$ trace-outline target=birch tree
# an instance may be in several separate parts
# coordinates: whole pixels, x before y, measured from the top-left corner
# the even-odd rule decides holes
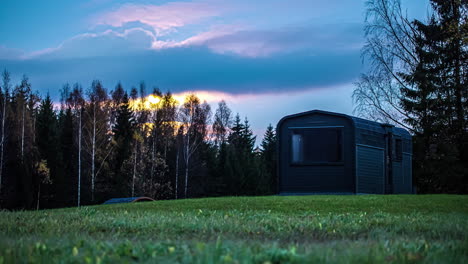
[[[355,112],[360,115],[378,121],[397,124],[408,129],[412,129],[403,120],[409,117],[407,113],[402,109],[400,104],[402,97],[400,89],[408,86],[401,74],[413,71],[418,63],[418,59],[415,55],[415,28],[402,9],[400,0],[368,0],[366,3],[365,33],[366,41],[362,52],[363,60],[370,63],[370,70],[362,76],[355,84],[355,88],[353,94],[353,99],[355,103]]]
[[[218,146],[218,147],[226,141],[228,133],[229,133],[229,127],[231,126],[232,122],[232,113],[231,111],[224,100],[222,100],[222,101],[218,103],[218,107],[215,113],[214,117],[213,128],[213,132],[216,146]]]
[[[83,128],[82,123],[82,117],[84,105],[85,101],[83,97],[83,89],[79,84],[75,84],[72,91],[67,99],[67,103],[72,110],[76,119],[78,136],[77,140],[78,150],[78,171],[77,194],[77,206],[79,207],[81,203],[81,187],[82,165],[82,132]]]
[[[188,189],[189,171],[191,164],[191,160],[193,155],[204,140],[207,133],[207,127],[206,127],[210,112],[210,107],[206,102],[200,105],[200,100],[193,94],[187,96],[184,103],[180,109],[180,120],[182,123],[184,129],[183,152],[183,156],[185,164],[185,180],[184,197],[187,198]]]
[[[103,165],[106,161],[110,151],[111,151],[110,140],[107,134],[110,130],[109,123],[110,108],[107,93],[100,81],[96,80],[92,82],[91,88],[88,92],[88,102],[85,113],[86,113],[87,121],[85,127],[86,141],[87,149],[91,158],[91,200],[95,201],[96,183],[96,177]]]
[[[9,93],[10,83],[10,75],[8,71],[4,70],[2,74],[2,77],[3,83],[1,87],[0,91],[3,97],[2,99],[3,99],[1,103],[1,127],[0,150],[0,196],[2,192],[2,190],[3,168],[4,168],[4,151],[6,142],[6,138],[7,138],[5,134],[6,132],[5,128],[6,124],[7,112],[7,105]]]
[[[27,112],[28,110],[28,101],[31,94],[31,85],[27,77],[23,76],[21,84],[15,88],[17,112],[19,114],[20,118],[20,157],[21,162],[25,161],[24,160],[25,146],[26,135],[26,131],[27,119],[29,116]]]

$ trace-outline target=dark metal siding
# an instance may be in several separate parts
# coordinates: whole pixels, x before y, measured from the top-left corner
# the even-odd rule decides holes
[[[295,193],[340,192],[373,193],[383,193],[387,192],[400,193],[412,193],[412,136],[404,129],[390,126],[359,118],[336,113],[315,110],[284,117],[278,124],[277,130],[278,136],[278,160],[279,192]],[[297,165],[291,164],[290,154],[291,136],[291,127],[316,127],[319,126],[343,126],[343,148],[344,162],[339,165],[324,164],[320,165]],[[386,151],[389,144],[393,150],[395,145],[393,137],[402,140],[402,160],[395,160],[392,151]],[[386,138],[390,139],[388,145]],[[391,133],[390,137],[386,133]]]
[[[356,145],[356,170],[357,188],[356,193],[367,193],[380,194],[384,193],[384,175],[385,171],[384,170],[385,166],[384,161],[384,149],[362,145]]]
[[[405,187],[404,189],[405,182],[402,162],[394,162],[393,165],[393,192],[396,194],[400,194],[405,193]]]
[[[318,113],[288,118],[279,124],[278,130],[279,134],[279,158],[280,192],[294,193],[299,192],[354,192],[354,152],[353,148],[354,144],[354,131],[352,121],[348,118],[340,116]],[[304,165],[297,165],[291,164],[291,128],[296,127],[326,127],[328,126],[341,126],[343,130],[343,162],[339,165],[324,164]]]
[[[403,185],[402,189],[402,193],[406,193],[409,194],[413,193],[412,172],[412,155],[408,153],[403,153],[402,171]]]

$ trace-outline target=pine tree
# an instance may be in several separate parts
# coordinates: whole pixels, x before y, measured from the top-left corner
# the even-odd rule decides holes
[[[77,150],[74,143],[75,133],[75,125],[73,121],[73,116],[71,108],[65,108],[60,111],[59,118],[59,139],[60,147],[59,151],[60,155],[57,167],[57,175],[54,181],[54,185],[56,186],[57,204],[59,206],[71,206],[76,199],[77,199],[75,189],[73,188],[78,180],[75,173],[77,167],[75,162]]]
[[[130,107],[127,93],[125,93],[116,114],[116,123],[113,128],[115,149],[114,155],[113,166],[114,180],[113,185],[117,195],[123,196],[129,194],[128,187],[130,183],[127,171],[125,170],[124,163],[131,157],[133,146],[132,144],[134,136],[135,126],[134,114]]]
[[[256,138],[251,130],[247,117],[242,124],[239,114],[237,114],[234,121],[228,140],[229,146],[228,145],[226,168],[226,178],[231,194],[240,195],[251,195],[255,194],[256,187],[255,184],[258,178],[254,155],[253,151]]]
[[[461,14],[467,10],[467,4],[459,1],[445,1],[433,0],[432,5],[435,12],[427,24],[417,20],[413,22],[416,33],[414,38],[415,42],[415,55],[418,59],[418,63],[409,74],[400,74],[408,85],[401,89],[402,96],[401,105],[408,117],[404,120],[413,128],[415,133],[414,144],[415,174],[419,188],[424,192],[430,191],[443,192],[449,191],[468,192],[468,185],[466,151],[467,146],[466,125],[467,107],[462,103],[468,99],[463,93],[463,89],[466,85],[466,77],[462,79],[462,63],[467,59],[466,43],[464,48],[461,40],[468,37],[468,32],[461,29],[467,26],[467,21],[461,19]]]
[[[37,117],[37,123],[36,136],[40,162],[38,167],[40,180],[39,183],[39,191],[43,183],[50,183],[54,182],[57,175],[57,170],[59,151],[58,122],[56,114],[49,94],[47,94],[46,98],[41,101]],[[40,198],[40,192],[38,195],[38,205]]]
[[[276,170],[277,166],[276,167],[277,159],[277,142],[276,133],[272,125],[270,124],[268,126],[261,144],[261,162],[264,166],[267,180],[266,183],[268,185],[267,192],[271,194],[276,192],[277,184],[277,174]]]
[[[39,110],[37,118],[37,141],[38,149],[40,154],[40,158],[47,160],[48,164],[56,164],[57,146],[57,135],[58,137],[57,128],[57,117],[53,108],[53,104],[48,93],[46,98],[42,101]],[[52,174],[54,173],[52,169]]]

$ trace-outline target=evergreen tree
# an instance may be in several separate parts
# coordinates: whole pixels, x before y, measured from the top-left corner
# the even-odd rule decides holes
[[[113,128],[115,149],[114,155],[113,166],[114,180],[112,185],[115,189],[115,194],[119,196],[125,196],[130,193],[128,187],[130,183],[128,173],[124,166],[126,161],[130,158],[132,153],[133,139],[135,128],[134,114],[130,107],[127,93],[124,93],[122,101],[117,111],[116,118],[116,123]]]
[[[414,146],[415,174],[419,188],[424,192],[432,191],[441,192],[451,191],[462,192],[468,192],[468,170],[466,156],[467,141],[466,134],[466,121],[467,109],[463,102],[467,100],[462,87],[466,86],[466,80],[462,76],[462,63],[467,59],[466,44],[463,48],[462,39],[468,37],[468,32],[461,29],[467,27],[467,21],[460,18],[461,14],[467,10],[467,4],[459,1],[432,1],[432,5],[435,12],[427,24],[416,20],[413,24],[416,31],[415,40],[415,55],[419,60],[414,70],[407,74],[400,74],[409,85],[401,89],[402,95],[401,104],[408,117],[404,120],[412,127],[415,133]]]
[[[251,195],[255,194],[256,188],[255,184],[258,177],[253,150],[256,138],[251,131],[249,123],[247,119],[242,123],[238,113],[234,119],[234,123],[228,138],[229,147],[227,152],[226,173],[225,173],[228,187],[231,191],[231,194],[240,195]]]
[[[57,175],[55,178],[54,185],[56,186],[57,200],[57,206],[71,206],[77,198],[74,186],[78,180],[75,172],[77,167],[76,164],[76,148],[74,143],[75,131],[72,112],[71,108],[65,108],[60,111],[59,118],[59,139],[60,147],[59,151],[60,155],[57,167]]]
[[[268,126],[261,144],[261,162],[264,166],[267,180],[266,183],[268,187],[266,191],[270,194],[276,193],[277,187],[277,170],[276,172],[277,164],[276,166],[277,160],[277,142],[276,133],[272,125],[270,124]]]
[[[58,120],[49,94],[47,94],[46,98],[42,100],[37,117],[37,125],[36,134],[38,151],[41,162],[39,167],[42,172],[40,173],[40,177],[50,179],[52,183],[55,182],[57,175],[57,168],[59,155]],[[38,183],[40,188],[43,182],[50,182],[42,180]],[[56,194],[56,190],[51,190],[52,194]],[[46,189],[46,194],[51,194],[49,190]],[[38,200],[40,200],[40,193],[38,196]]]
[[[46,97],[42,102],[40,106],[37,118],[37,142],[39,154],[41,159],[46,159],[48,164],[56,164],[57,148],[58,141],[57,124],[57,117],[53,108],[53,104],[48,93]],[[51,173],[54,174],[55,169],[51,169]]]

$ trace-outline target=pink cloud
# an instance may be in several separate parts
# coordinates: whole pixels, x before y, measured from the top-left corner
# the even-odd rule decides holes
[[[152,48],[155,49],[161,49],[179,47],[193,46],[197,46],[206,45],[210,40],[234,34],[244,29],[244,26],[236,25],[225,25],[221,26],[217,26],[210,30],[200,33],[181,41],[161,41],[157,40],[153,43]]]
[[[138,21],[153,27],[158,36],[164,35],[186,25],[193,24],[208,18],[220,16],[224,10],[222,6],[214,4],[210,2],[174,2],[163,5],[149,5],[127,4],[121,6],[117,9],[94,17],[94,23],[109,25],[116,27],[120,27],[129,22]]]

